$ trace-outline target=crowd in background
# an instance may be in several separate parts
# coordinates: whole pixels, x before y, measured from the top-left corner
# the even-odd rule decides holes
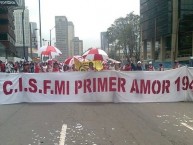
[[[46,62],[31,62],[25,61],[15,62],[15,63],[10,61],[8,62],[2,62],[0,59],[0,72],[13,73],[19,73],[23,72],[24,73],[28,73],[55,72],[63,72],[78,71],[74,65],[69,66],[63,63],[60,63],[56,61],[50,60]],[[157,69],[156,70],[151,61],[147,64],[144,64],[140,61],[138,61],[135,65],[133,62],[129,61],[128,62],[123,65],[124,64],[119,63],[107,62],[103,62],[103,69],[101,70],[107,70],[126,71],[164,71],[164,67],[163,64],[160,63]],[[89,62],[88,68],[84,69],[84,71],[97,71],[97,70],[94,66],[93,62]],[[180,67],[180,65],[178,61],[175,61],[173,67],[173,69]]]

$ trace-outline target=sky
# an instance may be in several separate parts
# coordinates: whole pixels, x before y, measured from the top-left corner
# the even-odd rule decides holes
[[[50,36],[50,31],[55,25],[55,16],[66,16],[68,20],[73,22],[75,31],[75,37],[79,37],[80,40],[83,40],[83,45],[84,51],[91,47],[96,47],[100,48],[100,33],[105,31],[113,24],[115,20],[121,17],[126,17],[127,14],[134,11],[135,14],[139,14],[140,4],[140,0],[40,0],[41,4],[41,15],[42,39],[49,40]],[[30,17],[30,22],[36,22],[39,29],[39,0],[25,0],[26,7],[29,9]],[[53,28],[52,33],[52,39],[55,39],[55,31]]]

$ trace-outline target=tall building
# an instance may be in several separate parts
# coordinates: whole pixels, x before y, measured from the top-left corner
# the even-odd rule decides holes
[[[68,48],[69,54],[67,55],[72,56],[74,55],[73,52],[74,51],[72,45],[72,41],[74,37],[75,33],[74,35],[74,26],[73,22],[69,21],[68,24]]]
[[[25,0],[17,0],[18,6],[21,7],[25,7]]]
[[[38,41],[37,32],[38,29],[37,28],[37,23],[35,22],[30,22],[30,46],[28,50],[28,53],[30,53],[30,57],[33,59],[35,57],[37,57]]]
[[[14,25],[13,6],[18,6],[17,1],[13,0],[10,2],[3,0],[4,1],[0,1],[0,57],[10,57],[17,56],[17,52],[14,45],[15,43]]]
[[[181,61],[188,60],[190,56],[193,56],[193,0],[140,0],[140,5],[141,27],[143,47],[143,59],[147,59],[147,42],[151,42],[151,57],[153,60],[166,61],[172,61],[177,60]]]
[[[108,40],[106,34],[107,36],[107,32],[101,32],[101,49],[105,51],[106,52],[108,52]]]
[[[57,48],[60,49],[61,53],[62,51],[62,56],[61,54],[58,58],[58,60],[62,62],[63,61],[67,58],[69,53],[68,50],[68,21],[66,17],[64,16],[55,16],[55,29],[56,43],[55,43]]]
[[[19,0],[1,0],[0,3],[0,7],[9,6],[7,7],[12,6],[18,6]]]
[[[38,42],[37,29],[38,31],[37,27],[37,23],[35,22],[30,22],[30,27],[31,33],[30,37],[31,36],[30,40],[31,39],[30,43],[31,41],[32,45],[31,43],[32,47],[33,48],[37,49],[38,47]]]
[[[78,39],[80,38],[78,37],[74,37],[72,41],[73,55],[82,55],[83,51],[83,41]]]
[[[20,58],[24,58],[24,56],[26,60],[28,57],[28,49],[30,46],[30,35],[29,18],[29,10],[27,9],[18,9],[14,11],[14,15],[15,21],[14,20],[15,28],[15,33],[16,39],[15,46],[18,53],[18,55]]]

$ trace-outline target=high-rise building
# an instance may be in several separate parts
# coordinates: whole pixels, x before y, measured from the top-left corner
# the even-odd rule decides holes
[[[73,55],[82,55],[83,51],[83,41],[78,39],[80,38],[78,37],[74,37],[72,41]]]
[[[30,53],[30,56],[33,60],[33,58],[39,56],[37,54],[38,44],[37,29],[38,31],[37,27],[37,23],[35,22],[30,22],[30,48],[28,49],[28,53]]]
[[[55,43],[57,48],[60,49],[61,53],[62,51],[62,56],[61,54],[58,58],[58,60],[62,62],[63,61],[67,58],[69,53],[68,52],[68,21],[66,17],[64,16],[55,16],[55,29],[56,43]]]
[[[68,48],[69,54],[67,55],[72,56],[74,55],[73,52],[74,51],[72,45],[72,41],[74,37],[75,33],[74,35],[74,26],[73,22],[69,21],[68,24]]]
[[[0,7],[2,7],[9,6],[7,7],[12,6],[18,6],[19,0],[1,0],[0,3]]]
[[[101,32],[101,49],[105,51],[106,52],[108,52],[108,45],[107,32]]]
[[[153,60],[168,61],[172,61],[177,60],[181,61],[188,60],[190,56],[193,56],[193,0],[140,0],[140,5],[141,27],[143,47],[143,59],[147,59],[147,42],[151,42],[151,48],[150,46],[151,53],[151,57]]]
[[[30,46],[30,35],[29,18],[29,10],[24,8],[22,9],[18,9],[14,11],[14,17],[15,21],[14,19],[15,29],[15,37],[16,39],[15,46],[18,53],[18,55],[20,58],[24,58],[24,56],[26,60],[28,57],[28,49]]]
[[[31,43],[32,47],[33,48],[37,49],[38,47],[38,42],[37,29],[38,31],[37,27],[37,23],[35,22],[30,22],[31,29],[30,27],[31,33],[31,41],[32,45]]]
[[[0,2],[0,56],[2,57],[6,57],[6,58],[10,56],[10,57],[17,56],[17,52],[14,45],[15,43],[14,25],[13,6],[17,6],[18,5],[16,0],[13,0],[10,2],[3,0],[1,1]]]
[[[17,0],[19,8],[20,7],[25,7],[25,0]]]

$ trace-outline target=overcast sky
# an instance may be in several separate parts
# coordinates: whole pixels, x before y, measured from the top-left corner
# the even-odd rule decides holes
[[[73,22],[75,29],[75,36],[82,40],[83,40],[83,44],[85,50],[91,47],[100,47],[100,32],[106,31],[109,26],[114,23],[114,20],[120,17],[124,17],[133,10],[135,14],[139,14],[139,0],[41,0],[41,13],[42,21],[41,19],[42,27],[42,38],[49,39],[49,35],[50,29],[54,27],[55,23],[55,16],[66,16],[68,20]],[[39,0],[25,0],[26,5],[30,12],[30,22],[37,22],[39,28],[39,6],[38,4]],[[52,30],[53,36],[54,37],[55,30]]]

